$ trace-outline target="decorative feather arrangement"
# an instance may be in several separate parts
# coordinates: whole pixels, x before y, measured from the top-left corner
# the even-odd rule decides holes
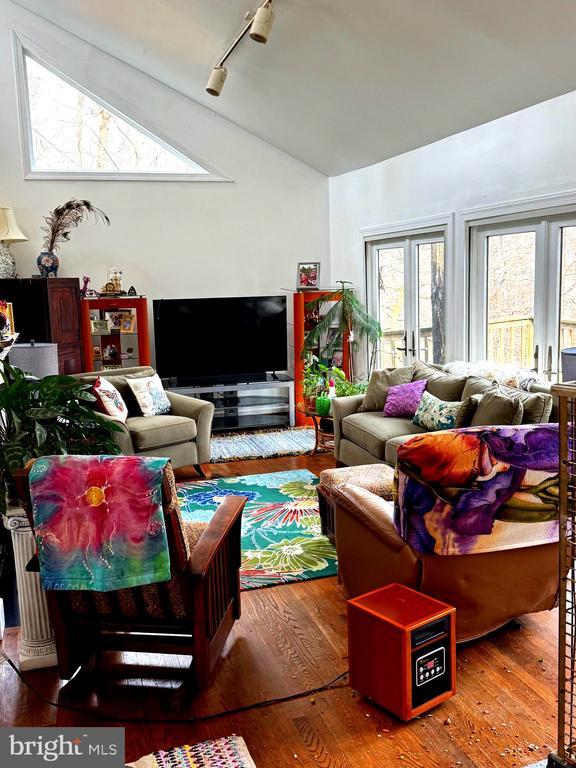
[[[44,242],[44,250],[52,253],[59,249],[62,244],[70,240],[70,230],[76,228],[86,218],[93,218],[95,223],[101,221],[108,225],[110,224],[109,217],[101,210],[92,205],[90,201],[73,199],[55,209],[44,219],[46,226],[41,228],[46,234]]]

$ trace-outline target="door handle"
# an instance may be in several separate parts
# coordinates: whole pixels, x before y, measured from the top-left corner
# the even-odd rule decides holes
[[[537,344],[536,343],[533,356],[535,365],[534,366],[531,370],[535,372],[538,372],[539,355],[539,345]]]
[[[415,334],[414,330],[412,330],[411,334],[412,346],[407,350],[413,354],[416,354],[415,339]]]
[[[401,347],[397,347],[396,349],[405,353],[406,354],[408,350],[407,349],[407,333],[408,332],[404,331],[403,338],[403,346]]]
[[[542,372],[548,377],[550,381],[552,376],[557,374],[557,371],[554,371],[552,368],[553,350],[551,345],[549,345],[547,351],[547,369]]]

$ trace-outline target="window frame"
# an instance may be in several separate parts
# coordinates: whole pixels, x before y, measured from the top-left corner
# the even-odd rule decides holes
[[[13,33],[14,65],[18,110],[23,179],[28,180],[79,180],[102,181],[227,182],[233,181],[221,173],[210,164],[195,156],[176,142],[170,140],[155,128],[153,129],[133,119],[101,97],[80,84],[48,60],[45,53],[39,53],[33,43]],[[192,162],[205,169],[206,173],[167,173],[112,171],[83,171],[35,170],[34,161],[31,113],[29,97],[26,57],[30,58],[66,83],[79,91],[131,126],[185,161]]]

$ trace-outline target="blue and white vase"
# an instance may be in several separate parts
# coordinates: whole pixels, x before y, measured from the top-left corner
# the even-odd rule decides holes
[[[52,277],[57,277],[57,274],[59,266],[59,259],[57,255],[52,252],[46,251],[40,253],[37,259],[37,264],[41,277],[45,278]]]

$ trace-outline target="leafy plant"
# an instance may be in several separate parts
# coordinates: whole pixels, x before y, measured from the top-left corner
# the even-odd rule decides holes
[[[310,355],[304,370],[303,387],[303,393],[306,398],[317,396],[327,391],[330,378],[334,383],[337,397],[366,393],[367,382],[363,381],[353,382],[349,380],[343,370],[335,366],[329,367],[319,362],[318,358],[314,355]]]
[[[336,396],[340,397],[361,394],[365,393],[368,385],[368,381],[351,381],[347,378],[345,373],[339,367],[333,367],[331,371],[335,386],[336,392]]]
[[[369,314],[357,297],[347,281],[339,281],[341,287],[331,293],[308,302],[305,307],[311,311],[318,310],[327,303],[335,302],[327,312],[307,335],[302,352],[302,356],[306,357],[310,350],[319,346],[322,338],[328,337],[329,328],[337,328],[337,332],[326,345],[323,353],[330,358],[341,341],[350,343],[352,349],[356,349],[359,341],[365,338],[370,346],[375,346],[381,337],[382,330],[379,322]],[[350,354],[350,372],[353,380],[353,356]]]
[[[96,223],[100,220],[109,225],[110,221],[108,216],[101,210],[92,205],[90,201],[73,199],[49,212],[49,216],[43,217],[46,224],[41,230],[45,232],[44,251],[53,252],[59,249],[62,244],[70,240],[70,230],[77,227],[85,218],[92,217]]]
[[[19,369],[4,363],[0,375],[0,513],[4,513],[6,506],[5,482],[16,470],[24,467],[29,460],[45,455],[62,454],[116,454],[121,452],[113,434],[121,429],[117,424],[106,420],[89,406],[97,399],[89,391],[90,386],[72,377],[56,375],[38,379],[27,376]]]

